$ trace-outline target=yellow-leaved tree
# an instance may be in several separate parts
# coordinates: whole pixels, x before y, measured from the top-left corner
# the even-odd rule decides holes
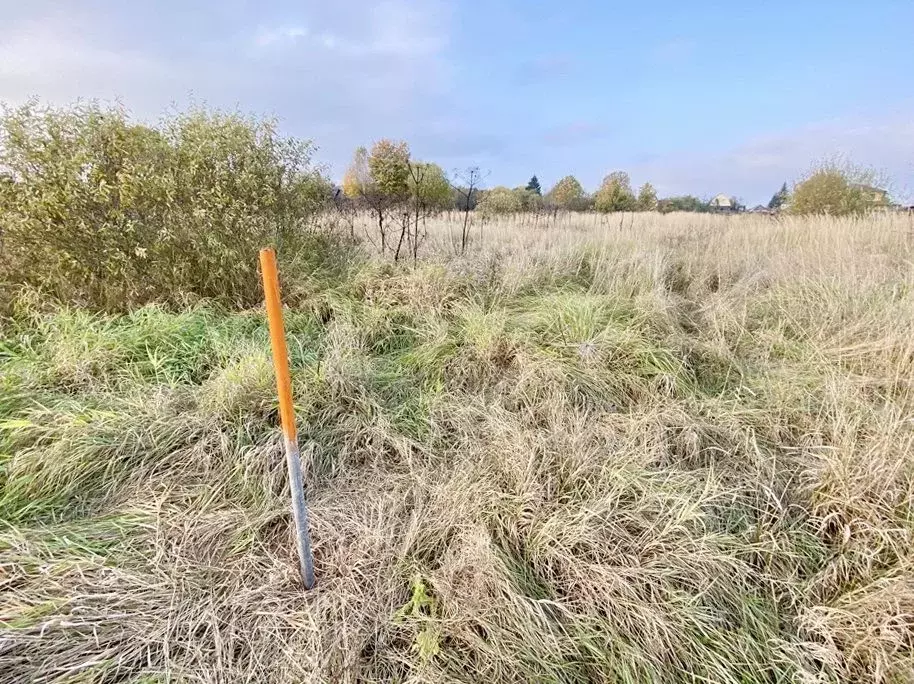
[[[344,176],[343,191],[347,196],[362,203],[374,213],[377,220],[379,239],[378,247],[383,255],[391,247],[389,237],[390,231],[387,219],[390,212],[409,197],[409,183],[410,172],[409,149],[407,143],[382,139],[374,144],[369,152],[365,147],[358,148]]]
[[[636,199],[632,190],[629,175],[622,171],[616,171],[606,176],[594,197],[594,208],[601,212],[610,212],[633,211],[636,207]]]
[[[585,192],[580,182],[573,175],[569,175],[560,180],[556,184],[547,194],[546,198],[548,203],[554,208],[570,210],[578,209],[582,208],[585,202]]]

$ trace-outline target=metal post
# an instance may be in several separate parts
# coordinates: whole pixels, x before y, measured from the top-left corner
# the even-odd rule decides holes
[[[312,589],[315,581],[309,533],[308,515],[293,406],[287,347],[285,337],[275,252],[271,249],[262,249],[260,253],[260,258],[279,402],[281,419],[292,500],[292,507],[300,566],[301,578],[306,589]]]

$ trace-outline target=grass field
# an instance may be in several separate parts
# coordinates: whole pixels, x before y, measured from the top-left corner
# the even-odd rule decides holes
[[[3,324],[0,368],[0,682],[731,682],[914,682],[914,223],[910,217],[884,216],[847,220],[640,214],[626,217],[566,216],[553,223],[511,218],[476,225],[469,254],[456,257],[452,246],[460,217],[433,220],[418,265],[384,263],[366,253],[323,275],[290,268],[284,274],[293,379],[309,496],[318,587],[308,594],[300,590],[266,326],[262,311],[225,312],[201,302],[177,312],[151,306],[117,317],[56,306],[26,291]]]

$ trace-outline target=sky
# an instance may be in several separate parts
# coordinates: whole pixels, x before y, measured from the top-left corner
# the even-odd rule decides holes
[[[0,0],[0,101],[14,105],[35,96],[50,104],[68,104],[79,98],[121,102],[138,120],[149,121],[192,103],[278,117],[283,133],[313,140],[332,179],[340,179],[355,148],[384,137],[407,140],[415,158],[439,163],[446,171],[480,165],[489,184],[522,185],[535,173],[545,188],[572,173],[592,192],[611,170],[628,170],[635,186],[650,180],[661,194],[735,195],[748,204],[765,203],[784,181],[794,182],[818,160],[839,157],[884,173],[897,200],[914,201],[914,0],[770,0],[764,3],[655,0],[651,2],[500,0],[262,1],[230,0]]]

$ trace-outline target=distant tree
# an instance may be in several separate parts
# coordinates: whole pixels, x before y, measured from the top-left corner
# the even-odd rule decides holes
[[[483,175],[479,167],[473,166],[453,174],[461,184],[453,187],[457,197],[457,207],[465,213],[461,232],[460,253],[464,255],[468,243],[469,233],[469,212],[476,209],[478,203],[480,187],[483,181]]]
[[[522,203],[520,198],[515,191],[503,186],[498,186],[485,192],[481,199],[478,206],[479,210],[485,215],[491,215],[512,213],[517,212],[522,210]]]
[[[344,175],[342,183],[342,190],[345,196],[353,200],[363,199],[368,191],[371,183],[371,177],[370,170],[368,166],[368,151],[363,145],[356,149],[351,162]]]
[[[396,142],[383,139],[374,144],[369,153],[363,146],[357,149],[343,180],[343,191],[348,197],[362,201],[376,216],[380,241],[380,250],[382,254],[386,252],[388,245],[388,226],[385,222],[390,211],[408,197],[409,193],[408,181],[410,176],[409,151],[408,146],[405,142]]]
[[[411,198],[420,204],[422,208],[433,212],[442,211],[450,208],[452,196],[452,188],[446,174],[439,165],[432,163],[415,162],[410,164],[410,177],[408,182]]]
[[[668,213],[678,211],[703,213],[709,211],[709,204],[696,197],[689,195],[661,199],[658,202],[658,210],[662,213]]]
[[[640,188],[637,200],[637,209],[640,211],[653,211],[657,209],[658,200],[656,191],[650,183],[646,183]]]
[[[409,169],[410,163],[408,146],[406,142],[398,142],[382,139],[373,146],[368,158],[368,164],[374,183],[381,192],[393,198],[403,198],[408,192]]]
[[[768,204],[768,209],[773,210],[778,210],[784,206],[789,198],[789,193],[787,183],[784,182],[780,190],[775,193],[774,194]]]
[[[887,196],[875,187],[876,177],[874,173],[836,162],[825,162],[795,186],[790,203],[790,212],[797,214],[823,214],[839,216],[863,213],[878,206],[887,205]]]
[[[519,186],[513,190],[520,202],[522,211],[536,211],[543,207],[543,198],[537,193],[526,187]]]
[[[559,180],[556,184],[547,194],[546,198],[549,204],[555,208],[572,210],[580,208],[585,199],[585,193],[581,184],[574,176],[569,175]]]
[[[414,261],[416,261],[419,247],[425,235],[420,232],[420,220],[424,220],[429,214],[447,209],[451,201],[451,185],[441,167],[434,163],[410,162],[407,182],[409,193],[409,212],[404,215],[401,224],[401,232],[393,259],[398,262],[405,237]]]
[[[525,189],[532,192],[540,197],[542,195],[541,186],[536,175],[532,176]]]
[[[479,188],[475,188],[471,196],[468,187],[461,184],[452,186],[452,208],[462,213],[468,211],[473,211],[478,203]]]
[[[597,211],[604,212],[633,211],[637,204],[635,196],[632,190],[628,173],[621,171],[617,171],[606,176],[594,197],[594,207]]]

